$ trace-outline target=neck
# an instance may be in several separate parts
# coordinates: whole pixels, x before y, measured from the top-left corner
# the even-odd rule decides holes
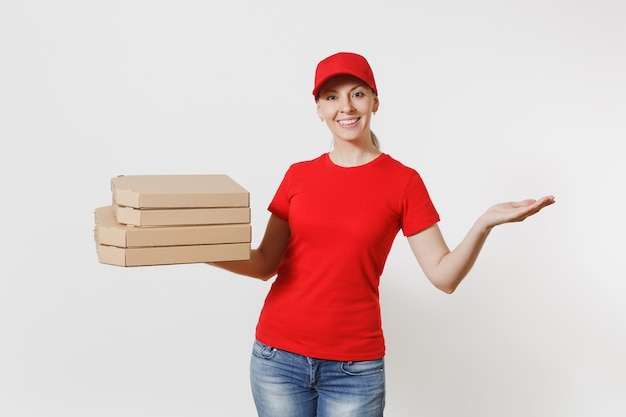
[[[340,141],[335,141],[333,150],[329,154],[331,161],[337,165],[345,167],[352,167],[366,164],[370,162],[380,155],[381,151],[374,146],[371,142],[369,144],[360,146],[348,142]]]

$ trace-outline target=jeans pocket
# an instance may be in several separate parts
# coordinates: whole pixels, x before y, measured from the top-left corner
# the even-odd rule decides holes
[[[271,359],[275,356],[277,349],[270,346],[264,344],[257,340],[255,340],[253,348],[253,355],[259,358],[266,359]]]
[[[368,376],[373,375],[380,374],[384,372],[384,360],[382,357],[381,359],[366,361],[355,361],[341,362],[341,370],[344,374],[356,376]]]

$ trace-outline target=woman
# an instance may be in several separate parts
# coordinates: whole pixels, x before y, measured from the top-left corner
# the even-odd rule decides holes
[[[458,247],[449,249],[438,227],[439,216],[418,173],[379,150],[377,140],[370,128],[370,120],[379,107],[378,92],[373,73],[366,59],[359,54],[340,52],[324,59],[317,66],[313,93],[319,118],[326,123],[334,138],[333,150],[316,158],[291,165],[268,208],[271,213],[263,239],[248,261],[222,262],[212,264],[233,272],[265,280],[277,276],[268,294],[258,322],[251,363],[252,390],[259,417],[379,417],[383,415],[385,396],[384,361],[385,348],[381,322],[378,286],[386,259],[396,235],[400,230],[406,236],[417,261],[429,280],[443,292],[452,293],[472,267],[491,229],[501,223],[521,221],[555,202],[553,197],[494,205],[478,218]]]

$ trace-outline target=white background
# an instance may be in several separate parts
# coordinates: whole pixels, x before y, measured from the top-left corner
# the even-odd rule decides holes
[[[0,415],[9,417],[58,416],[254,416],[248,383],[248,362],[257,316],[269,284],[201,265],[123,268],[98,263],[93,236],[93,209],[110,204],[110,178],[123,174],[228,173],[251,192],[253,247],[260,241],[268,215],[266,208],[289,163],[318,156],[330,148],[330,134],[317,118],[311,93],[315,64],[326,55],[342,50],[363,53],[375,70],[382,104],[372,123],[385,151],[420,172],[442,217],[441,227],[450,246],[456,246],[477,216],[494,203],[555,194],[558,203],[522,223],[495,228],[473,270],[454,295],[442,294],[428,283],[400,235],[391,252],[381,286],[384,324],[387,340],[388,416],[624,417],[626,411],[626,303],[623,196],[625,175],[623,146],[626,135],[626,3],[617,0],[467,1],[189,1],[31,1],[4,1],[0,6],[1,263],[0,269]]]

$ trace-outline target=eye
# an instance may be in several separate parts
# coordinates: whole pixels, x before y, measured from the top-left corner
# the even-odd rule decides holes
[[[355,97],[364,97],[365,95],[366,94],[362,91],[355,91],[353,95]]]
[[[326,100],[335,100],[338,98],[334,95],[328,95],[326,98]]]

